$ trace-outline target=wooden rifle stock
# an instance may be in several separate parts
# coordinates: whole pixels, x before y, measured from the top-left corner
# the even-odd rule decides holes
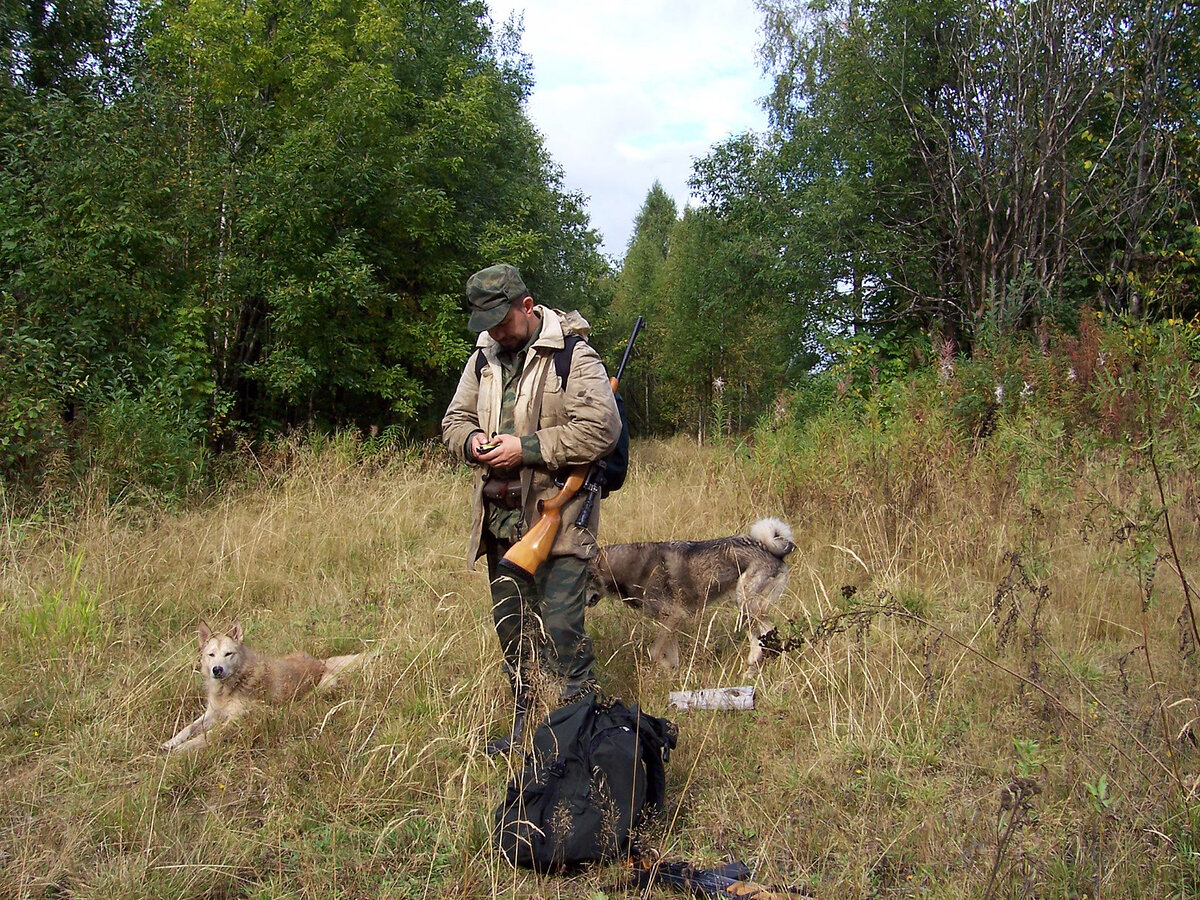
[[[583,485],[588,473],[588,465],[580,465],[571,469],[565,482],[556,495],[548,500],[539,501],[538,506],[540,517],[531,529],[516,543],[511,546],[500,561],[499,567],[511,574],[530,580],[543,562],[548,559],[562,521],[562,510]]]
[[[556,495],[548,500],[539,501],[538,506],[540,517],[530,530],[504,554],[498,565],[500,569],[510,575],[530,580],[543,563],[548,559],[562,522],[562,510],[578,491],[587,485],[589,492],[584,512],[579,517],[584,520],[589,516],[597,487],[592,476],[593,465],[579,465],[571,469],[565,482]],[[615,394],[638,333],[644,325],[643,317],[638,316],[630,339],[616,377],[610,377],[610,386]]]

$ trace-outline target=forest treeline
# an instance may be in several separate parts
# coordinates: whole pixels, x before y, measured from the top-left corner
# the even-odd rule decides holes
[[[1083,308],[1146,319],[1193,318],[1199,311],[1197,256],[1200,242],[1200,9],[1192,2],[1076,0],[848,0],[844,2],[761,0],[764,57],[774,75],[768,132],[732,137],[696,163],[692,183],[703,204],[680,212],[658,185],[646,197],[618,282],[613,308],[620,332],[637,312],[652,324],[643,345],[655,359],[630,375],[644,380],[630,398],[634,420],[653,430],[736,428],[772,412],[782,390],[806,382],[808,373],[850,356],[873,356],[878,380],[896,376],[916,362],[971,352],[980,345],[1029,339],[1044,347],[1055,333],[1074,333]]]
[[[484,3],[458,0],[340,0],[332,3],[220,0],[65,0],[56,4],[9,2],[0,7],[0,330],[5,347],[0,367],[0,466],[8,478],[43,478],[100,464],[117,473],[174,482],[203,464],[207,452],[294,427],[421,428],[467,354],[464,285],[469,273],[500,257],[520,265],[533,289],[563,305],[589,308],[592,282],[607,269],[579,196],[569,192],[525,112],[532,71],[513,28],[492,27]]]
[[[431,434],[468,348],[462,285],[471,271],[502,258],[519,265],[538,300],[581,311],[596,324],[595,342],[614,361],[638,314],[650,323],[624,381],[634,429],[646,433],[735,431],[801,408],[789,395],[826,389],[836,361],[853,355],[871,380],[889,380],[917,365],[1016,340],[1043,347],[1074,330],[1086,308],[1143,320],[1190,319],[1200,312],[1200,10],[1187,1],[761,0],[763,62],[774,77],[766,132],[734,136],[694,163],[693,186],[700,202],[681,211],[657,183],[649,190],[623,261],[606,260],[586,214],[586,199],[569,191],[523,106],[534,82],[517,23],[493,24],[484,3],[461,0],[340,0],[322,5],[283,0],[68,0],[0,5],[0,467],[6,484],[51,485],[86,471],[172,488],[202,472],[214,452],[294,429],[354,428],[416,439]]]

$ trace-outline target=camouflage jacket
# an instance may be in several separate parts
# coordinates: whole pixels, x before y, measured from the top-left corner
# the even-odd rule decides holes
[[[576,312],[564,313],[538,305],[542,326],[517,379],[513,417],[517,436],[536,435],[541,462],[521,468],[522,504],[526,530],[538,519],[537,501],[555,496],[559,488],[554,479],[576,465],[591,463],[609,453],[616,445],[622,426],[603,361],[589,344],[581,340],[574,349],[565,389],[554,369],[554,353],[564,347],[564,337],[571,334],[587,335],[589,324]],[[469,359],[442,422],[442,439],[457,458],[473,463],[466,446],[477,430],[490,435],[499,429],[502,400],[502,372],[496,356],[501,347],[484,331],[475,345],[487,363],[478,369],[474,353]],[[595,555],[600,503],[595,503],[586,529],[575,525],[583,500],[582,491],[563,509],[563,522],[551,551],[554,556],[572,555],[586,559]],[[482,490],[487,471],[480,466],[473,492],[473,525],[467,554],[472,568],[483,551],[484,504]]]

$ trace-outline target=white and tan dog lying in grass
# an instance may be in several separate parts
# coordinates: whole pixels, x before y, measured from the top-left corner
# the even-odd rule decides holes
[[[276,704],[289,702],[317,689],[329,688],[338,673],[359,660],[362,653],[318,659],[304,653],[294,653],[284,657],[271,657],[261,654],[244,644],[242,628],[236,619],[225,633],[214,632],[201,620],[198,629],[200,661],[206,689],[206,706],[203,714],[162,745],[162,749],[170,751],[186,750],[205,745],[213,727],[238,719],[262,704]]]

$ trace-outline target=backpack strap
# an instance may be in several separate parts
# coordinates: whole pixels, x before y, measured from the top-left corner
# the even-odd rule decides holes
[[[569,335],[564,338],[564,347],[554,352],[554,370],[560,381],[561,389],[565,391],[575,346],[583,339],[580,335]],[[488,364],[481,347],[475,353],[474,369],[477,380],[481,380],[483,370]]]
[[[554,353],[554,367],[561,384],[561,389],[565,391],[575,346],[583,339],[580,335],[569,335],[564,337],[564,347]]]

